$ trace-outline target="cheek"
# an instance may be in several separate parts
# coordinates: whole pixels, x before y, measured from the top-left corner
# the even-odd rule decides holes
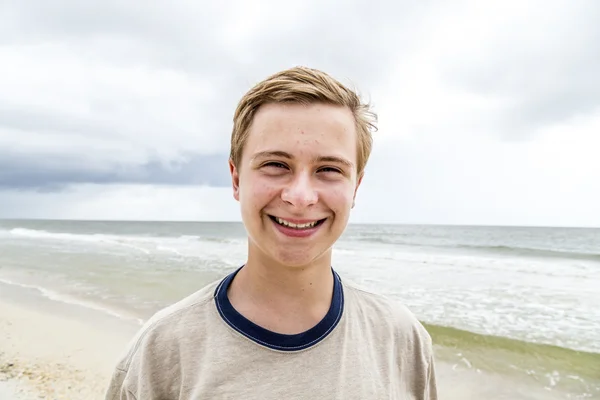
[[[243,199],[246,204],[252,204],[252,208],[259,210],[261,209],[269,202],[275,197],[277,196],[278,190],[277,186],[267,181],[261,180],[259,179],[246,186],[243,192]]]
[[[353,189],[346,186],[340,186],[338,187],[333,187],[325,193],[323,199],[336,214],[341,214],[348,213],[352,205],[354,192]]]

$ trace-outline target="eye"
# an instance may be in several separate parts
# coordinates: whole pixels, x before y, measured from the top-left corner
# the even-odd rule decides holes
[[[333,173],[341,173],[341,172],[338,168],[330,167],[323,167],[318,170],[318,172]]]
[[[288,167],[284,164],[280,162],[268,162],[264,164],[263,167],[284,168],[286,168]]]

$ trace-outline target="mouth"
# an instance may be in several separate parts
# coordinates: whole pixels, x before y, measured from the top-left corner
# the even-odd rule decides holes
[[[300,231],[312,229],[319,226],[325,222],[327,218],[322,219],[318,220],[306,221],[302,221],[302,223],[294,222],[274,216],[268,215],[271,220],[276,224],[286,228]]]

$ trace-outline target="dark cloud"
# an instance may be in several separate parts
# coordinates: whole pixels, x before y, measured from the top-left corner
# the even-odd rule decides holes
[[[83,157],[68,156],[28,155],[5,154],[0,151],[0,189],[8,189],[46,191],[62,191],[70,185],[87,183],[98,184],[112,184],[116,183],[133,184],[182,185],[191,185],[228,186],[230,182],[227,161],[227,155],[206,155],[188,154],[183,161],[167,164],[155,159],[139,165],[97,165],[91,164]]]

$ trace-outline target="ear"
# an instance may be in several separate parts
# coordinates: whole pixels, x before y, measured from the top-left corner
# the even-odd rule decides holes
[[[231,159],[229,159],[229,167],[232,180],[233,194],[234,199],[239,202],[239,174],[238,170]]]
[[[354,208],[355,204],[356,195],[359,187],[362,181],[364,174],[362,174],[358,177],[356,186],[354,191],[353,198],[352,208]]]

